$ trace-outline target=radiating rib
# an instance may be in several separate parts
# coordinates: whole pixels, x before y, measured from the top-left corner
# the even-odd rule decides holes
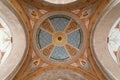
[[[66,29],[65,28],[65,33],[69,34],[70,33],[79,29],[80,29],[80,27],[72,18],[71,20]]]
[[[42,54],[46,56],[46,57],[50,57],[51,53],[52,53],[54,48],[54,44],[51,44],[46,47],[42,49]]]
[[[65,47],[71,57],[76,55],[79,51],[78,49],[69,44],[66,44]]]
[[[49,20],[49,19],[45,20],[40,26],[40,28],[52,34],[55,32],[54,28]]]

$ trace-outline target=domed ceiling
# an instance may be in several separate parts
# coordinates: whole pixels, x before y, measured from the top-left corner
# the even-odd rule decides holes
[[[66,73],[66,75],[70,76],[72,80],[74,80],[73,77],[76,79],[78,78],[80,79],[87,80],[98,80],[98,79],[102,80],[106,80],[106,78],[102,73],[96,64],[92,56],[90,51],[90,47],[89,43],[91,30],[93,24],[102,11],[101,7],[101,5],[103,9],[109,2],[110,1],[96,0],[77,0],[73,2],[69,2],[74,4],[70,4],[65,0],[67,2],[63,4],[61,0],[58,1],[62,3],[53,3],[45,1],[35,0],[21,0],[15,1],[13,0],[12,3],[16,8],[16,9],[19,13],[27,25],[27,29],[29,30],[30,44],[30,50],[27,58],[23,66],[18,73],[14,79],[17,80],[19,79],[24,80],[37,80],[41,79],[46,75],[49,77],[45,77],[46,80],[55,79],[70,80],[70,78],[66,76],[66,77],[61,74],[65,72],[61,70],[65,69],[63,70],[71,70],[74,74],[77,77],[71,76],[67,73],[72,73],[70,72]],[[56,71],[59,75],[54,78],[50,77],[48,76],[53,76],[52,74],[55,73],[54,70],[58,70]],[[77,76],[76,74],[77,73],[84,77]],[[19,6],[14,5],[18,3]],[[51,75],[46,74],[51,73]]]
[[[68,16],[64,15],[61,14],[63,13],[55,15],[49,17],[43,21],[42,21],[40,25],[37,29],[36,40],[37,38],[36,42],[38,47],[38,51],[39,50],[41,51],[37,54],[39,54],[41,58],[42,57],[49,58],[46,60],[49,60],[57,62],[62,62],[71,61],[72,59],[77,57],[81,55],[80,52],[81,52],[81,48],[83,48],[83,42],[85,41],[83,35],[82,25],[79,25],[75,20]]]
[[[105,80],[109,79],[104,75],[106,72],[102,72],[101,68],[104,70],[105,68],[101,67],[99,64],[100,61],[104,61],[102,60],[96,61],[96,56],[93,50],[96,45],[92,44],[91,39],[96,42],[95,38],[91,37],[91,35],[95,32],[91,30],[94,29],[94,24],[95,26],[97,20],[111,0],[6,0],[1,0],[0,3],[0,16],[4,16],[0,19],[0,49],[4,51],[5,51],[4,47],[13,45],[9,49],[5,54],[9,55],[3,64],[0,64],[0,80],[4,78],[5,80],[8,79],[8,80],[12,78],[12,80]],[[119,22],[119,19],[113,26],[108,32],[107,34],[107,38],[104,38],[106,42],[107,47],[105,49],[109,49],[108,52],[109,55],[115,64],[118,63],[119,59],[117,58],[119,54],[115,54],[119,52],[119,37],[114,38],[114,35],[118,34],[119,32],[118,26]],[[102,51],[97,52],[99,55],[98,57],[102,56],[104,57],[107,55],[100,55],[99,53],[100,53],[104,50],[102,47]],[[1,59],[1,63],[4,59],[3,52],[0,56]],[[110,35],[115,31],[117,33],[116,34]],[[104,43],[100,42],[102,43],[96,43],[101,45]],[[115,44],[113,43],[113,39],[115,40]],[[5,44],[3,40],[7,41]],[[102,36],[96,36],[100,38],[100,37]],[[99,31],[94,31],[97,32],[101,32]],[[102,29],[103,31],[106,29]],[[3,67],[7,66],[7,68]],[[1,57],[2,54],[3,57]],[[96,35],[98,34],[93,34]],[[116,46],[115,48],[114,45]],[[95,49],[97,48],[96,46]],[[7,76],[4,75],[6,74]]]

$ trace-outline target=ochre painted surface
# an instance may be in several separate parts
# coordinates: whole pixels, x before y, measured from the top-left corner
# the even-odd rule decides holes
[[[33,79],[46,71],[60,69],[66,69],[74,71],[79,73],[83,76],[89,80],[107,80],[106,78],[100,70],[92,56],[90,48],[90,36],[92,28],[95,22],[99,16],[105,8],[110,1],[111,0],[85,0],[84,2],[78,3],[74,3],[74,5],[69,4],[71,5],[64,6],[65,8],[59,6],[51,5],[47,4],[39,3],[35,0],[10,0],[11,4],[15,7],[16,10],[19,14],[23,20],[26,25],[27,29],[29,30],[30,38],[30,42],[29,53],[26,60],[25,60],[23,65],[13,80],[35,80]],[[81,22],[84,26],[81,27],[84,27],[86,30],[86,45],[85,50],[81,53],[82,55],[76,60],[72,63],[64,64],[59,63],[51,64],[47,63],[40,58],[37,54],[36,50],[32,47],[34,46],[33,41],[34,41],[33,36],[34,33],[33,33],[35,26],[37,22],[40,18],[48,13],[54,12],[55,11],[65,11],[74,15],[78,17]],[[54,33],[54,30],[50,27],[49,31],[50,33]],[[69,45],[65,45],[68,49],[70,47]],[[66,34],[68,32],[69,34],[69,31],[66,30]],[[50,26],[49,22],[47,25]],[[77,27],[77,25],[75,29],[79,28]],[[63,37],[65,36],[62,33]],[[71,53],[71,55],[75,55],[73,54]],[[57,42],[54,43],[58,44]],[[43,30],[45,28],[44,26]],[[56,35],[55,38],[56,40]],[[68,28],[70,28],[69,26]],[[45,49],[44,51],[46,51]]]

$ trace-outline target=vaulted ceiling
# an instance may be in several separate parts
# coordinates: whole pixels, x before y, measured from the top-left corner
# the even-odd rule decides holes
[[[16,80],[114,80],[120,80],[119,74],[120,72],[119,65],[120,39],[120,22],[119,17],[120,9],[119,0],[113,0],[115,1],[109,0],[10,0],[4,1],[6,0],[1,0],[0,3],[0,61],[0,80],[11,80],[9,79]]]

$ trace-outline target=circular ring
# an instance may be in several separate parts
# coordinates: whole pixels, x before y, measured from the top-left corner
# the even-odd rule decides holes
[[[86,33],[86,29],[82,23],[81,22],[79,18],[75,15],[71,13],[62,11],[54,11],[56,12],[51,12],[46,14],[39,19],[35,26],[34,31],[33,37],[34,41],[33,39],[35,52],[39,55],[39,56],[42,60],[49,64],[59,63],[64,64],[64,63],[68,63],[68,64],[73,62],[79,58],[84,51],[86,46],[86,42],[87,38]],[[37,31],[42,23],[48,18],[52,16],[54,16],[55,15],[68,15],[66,16],[73,18],[71,19],[75,20],[78,25],[82,27],[79,27],[82,29],[83,33],[83,40],[81,48],[78,55],[72,58],[72,60],[70,60],[62,62],[57,62],[49,60],[48,57],[42,56],[44,55],[39,53],[44,52],[42,51],[38,48],[39,46],[37,44],[37,40],[35,39],[37,39],[36,35]],[[65,36],[63,33],[59,35],[61,35],[61,37],[59,38],[65,37]],[[59,36],[56,38],[54,38],[58,41],[60,40],[58,40]],[[54,42],[58,44],[59,43],[61,42],[56,42]]]

